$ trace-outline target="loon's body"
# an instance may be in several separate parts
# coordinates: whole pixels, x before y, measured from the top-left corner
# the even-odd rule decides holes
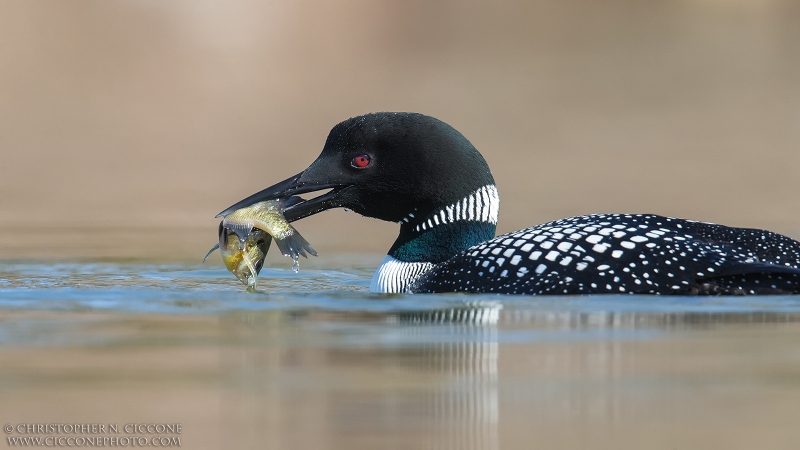
[[[800,294],[800,242],[768,231],[737,228],[654,215],[591,215],[567,218],[495,237],[499,208],[499,195],[486,161],[465,137],[447,124],[431,117],[412,113],[376,113],[350,119],[334,126],[318,159],[303,172],[235,204],[221,214],[261,201],[331,188],[331,192],[295,205],[284,212],[290,222],[334,207],[346,207],[362,215],[400,223],[400,234],[371,281],[370,290],[377,292],[472,292],[518,294],[582,294],[605,293],[660,294]]]
[[[654,215],[630,215],[614,214],[571,217],[503,235],[473,247],[433,267],[408,286],[413,292],[449,292],[456,291],[522,294],[579,294],[602,293],[714,295],[800,293],[800,245],[789,238],[762,230],[734,228]]]

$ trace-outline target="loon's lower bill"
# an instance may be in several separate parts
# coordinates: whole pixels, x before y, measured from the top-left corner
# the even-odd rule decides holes
[[[295,204],[283,211],[287,220],[294,221],[331,208],[345,207],[365,216],[398,223],[401,231],[373,278],[370,289],[375,292],[471,292],[517,294],[594,294],[605,293],[705,295],[800,294],[800,242],[768,231],[738,228],[654,215],[630,214],[603,214],[567,218],[494,237],[499,213],[499,195],[491,173],[483,157],[461,133],[435,118],[414,113],[375,113],[349,119],[333,127],[319,157],[304,171],[251,196],[223,211],[222,215],[258,202],[329,189],[327,193]]]

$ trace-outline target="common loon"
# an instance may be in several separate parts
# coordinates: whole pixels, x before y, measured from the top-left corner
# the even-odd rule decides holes
[[[655,215],[635,214],[600,214],[567,218],[495,237],[499,208],[499,197],[492,174],[484,158],[462,134],[440,120],[422,114],[381,112],[351,118],[334,126],[319,157],[304,171],[230,206],[222,215],[257,202],[330,189],[327,193],[291,206],[283,213],[290,222],[336,207],[348,208],[359,214],[400,224],[399,235],[372,279],[370,291],[394,293],[474,292],[516,294],[596,294],[605,293],[701,295],[762,294],[800,294],[800,242],[768,231],[738,228]]]

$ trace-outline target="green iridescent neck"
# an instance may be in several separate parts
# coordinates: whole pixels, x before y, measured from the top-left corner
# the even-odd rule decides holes
[[[488,222],[462,221],[451,222],[453,223],[442,224],[421,232],[415,231],[411,225],[403,224],[399,236],[390,250],[389,255],[401,261],[414,262],[426,262],[437,263],[447,260],[463,250],[495,237],[496,225]]]

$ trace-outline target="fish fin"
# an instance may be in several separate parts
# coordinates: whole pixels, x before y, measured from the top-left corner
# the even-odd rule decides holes
[[[291,230],[291,234],[287,237],[283,239],[274,239],[276,244],[283,255],[292,257],[294,260],[299,256],[307,257],[306,252],[317,257],[317,253],[305,239],[292,227]]]
[[[258,273],[252,263],[246,251],[241,254],[245,262],[251,273],[251,278],[247,280],[248,289],[251,287],[257,291],[257,279]]]
[[[256,244],[264,256],[255,262],[254,266],[257,276],[263,267],[265,260],[267,254],[271,243],[273,238],[270,234],[264,233],[264,239],[256,242]]]
[[[226,221],[223,221],[223,226],[234,233],[239,239],[240,243],[244,243],[254,227],[252,221],[242,222],[234,222],[230,223]]]
[[[219,242],[211,248],[205,256],[203,260],[203,263],[206,263],[205,262],[210,255],[216,250],[220,248]]]
[[[257,262],[256,267],[257,271],[260,271],[267,254],[269,250],[270,245],[273,239],[271,235],[264,233],[263,241],[259,241],[257,244],[259,248],[264,255],[260,262],[260,266]]]

